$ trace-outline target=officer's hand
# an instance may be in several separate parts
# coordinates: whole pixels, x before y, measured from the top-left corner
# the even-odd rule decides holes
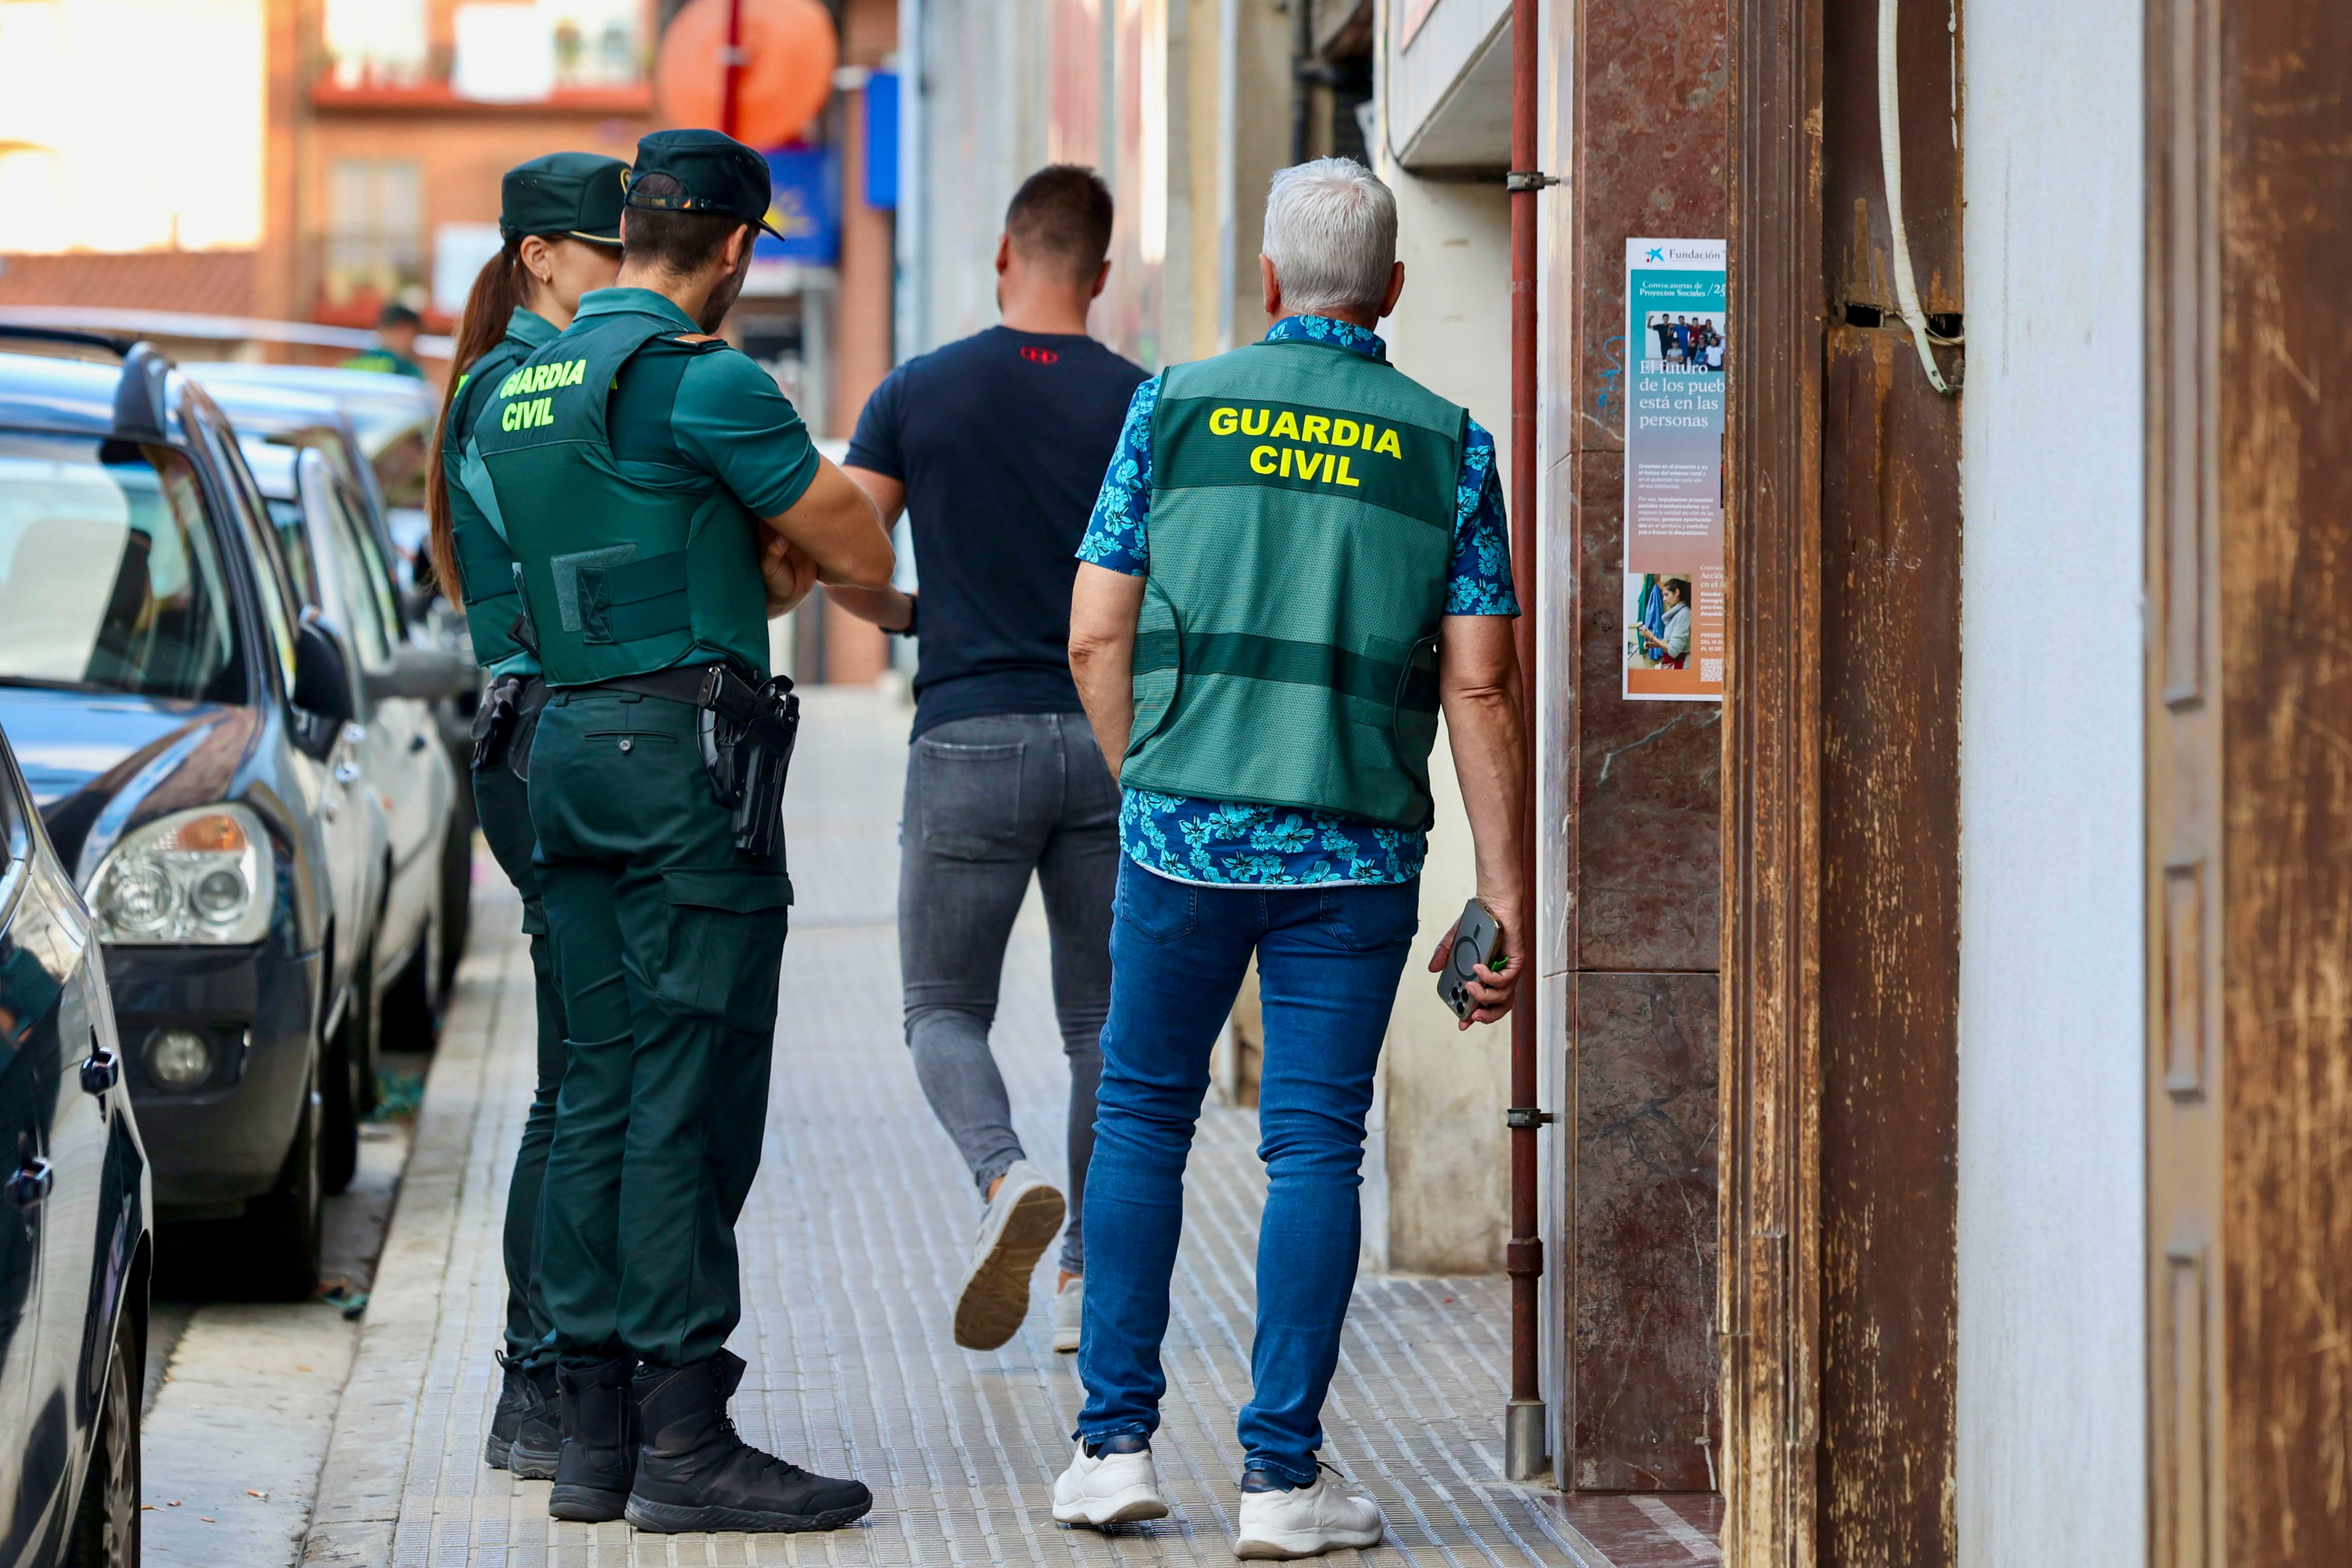
[[[814,590],[818,573],[814,560],[780,535],[770,532],[766,537],[760,564],[765,586],[768,616],[772,619],[792,610]]]
[[[1498,973],[1482,963],[1474,967],[1473,977],[1464,988],[1475,1006],[1470,1017],[1458,1020],[1457,1031],[1465,1030],[1474,1023],[1491,1023],[1507,1015],[1515,1000],[1517,980],[1528,966],[1515,949],[1519,927],[1515,910],[1482,894],[1481,901],[1496,920],[1500,935],[1504,968]],[[1443,935],[1428,965],[1429,973],[1443,973],[1453,950],[1459,925],[1458,917]]]

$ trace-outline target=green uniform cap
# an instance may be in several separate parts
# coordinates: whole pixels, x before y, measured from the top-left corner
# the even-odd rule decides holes
[[[530,160],[509,171],[502,179],[499,228],[508,239],[532,235],[566,236],[607,246],[616,246],[628,167],[617,159],[579,152],[557,152]]]
[[[718,213],[757,226],[780,239],[785,236],[767,221],[772,197],[770,169],[766,160],[753,149],[718,131],[699,128],[656,131],[640,140],[626,200],[628,205],[650,209]],[[676,180],[684,188],[681,194],[657,196],[643,193],[635,183],[656,172]]]

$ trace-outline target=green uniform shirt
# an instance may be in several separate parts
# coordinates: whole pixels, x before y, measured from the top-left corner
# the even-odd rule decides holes
[[[559,333],[553,324],[528,308],[517,307],[510,315],[504,337],[463,373],[455,394],[441,453],[453,530],[460,532],[489,525],[462,479],[463,462],[473,447],[473,415],[479,411],[479,395]],[[505,626],[477,625],[475,616],[468,614],[468,628],[478,661],[493,676],[537,674],[541,668],[536,655],[517,644]],[[501,600],[501,604],[509,619],[518,604]],[[499,580],[499,589],[509,586],[508,580]]]
[[[795,504],[817,474],[820,455],[797,411],[758,362],[740,353],[712,353],[666,361],[680,370],[672,392],[667,377],[640,376],[635,362],[623,371],[608,406],[614,456],[624,477],[658,478],[664,469],[693,468],[720,480],[756,517],[773,517]],[[649,313],[673,319],[681,333],[698,333],[700,329],[669,299],[649,289],[614,287],[584,294],[574,324],[597,316],[625,312]]]

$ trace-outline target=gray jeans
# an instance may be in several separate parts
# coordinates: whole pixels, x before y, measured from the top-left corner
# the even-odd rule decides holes
[[[903,812],[899,925],[907,1039],[928,1101],[963,1156],[981,1191],[1024,1156],[1001,1074],[989,1046],[1007,941],[1033,872],[1038,878],[1048,922],[1055,1002],[1072,1081],[1066,1133],[1070,1191],[1061,1269],[1083,1272],[1082,1197],[1094,1139],[1095,1099],[1101,1069],[1099,1039],[1110,999],[1109,936],[1118,877],[1119,796],[1083,715],[1053,713],[953,720],[927,731],[911,747]]]

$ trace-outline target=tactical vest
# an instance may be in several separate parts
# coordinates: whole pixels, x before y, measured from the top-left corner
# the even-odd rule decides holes
[[[686,471],[657,485],[622,476],[606,423],[608,399],[623,366],[647,345],[682,334],[676,321],[632,310],[588,317],[534,354],[487,392],[474,429],[475,454],[466,465],[467,483],[514,553],[527,632],[551,687],[586,685],[702,662],[728,661],[759,681],[767,678],[765,588],[759,569],[758,521],[716,476]],[[680,360],[692,351],[734,351],[720,342],[697,346],[660,345]]]
[[[477,664],[495,674],[536,673],[537,657],[518,640],[514,629],[522,605],[514,578],[512,551],[463,485],[462,451],[488,391],[494,390],[532,350],[520,340],[509,334],[486,352],[469,368],[450,402],[441,456],[446,474],[453,549],[461,581],[457,584]]]
[[[1153,419],[1148,577],[1133,663],[1135,720],[1121,782],[1162,793],[1334,811],[1402,829],[1424,830],[1434,817],[1426,770],[1437,722],[1436,642],[1444,610],[1467,416],[1383,362],[1324,344],[1290,340],[1258,344],[1166,371]]]

